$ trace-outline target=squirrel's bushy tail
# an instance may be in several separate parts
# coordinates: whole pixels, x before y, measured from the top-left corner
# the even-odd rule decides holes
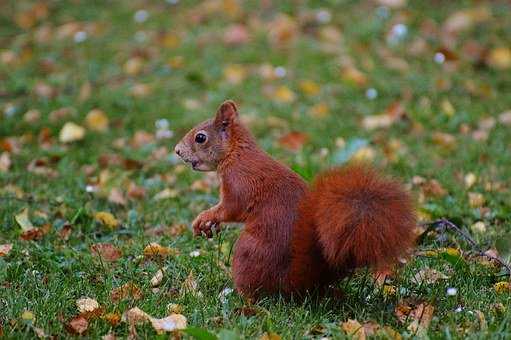
[[[330,266],[334,268],[347,268],[370,267],[383,268],[397,261],[414,244],[416,220],[412,200],[409,194],[399,182],[381,176],[372,167],[362,164],[355,164],[330,170],[318,175],[311,187],[311,191],[306,203],[308,211],[314,212],[312,218],[314,222],[317,237],[323,251],[323,255]]]

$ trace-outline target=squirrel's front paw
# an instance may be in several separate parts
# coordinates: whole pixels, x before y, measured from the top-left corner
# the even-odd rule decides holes
[[[210,215],[208,211],[206,211],[198,215],[192,224],[194,236],[198,236],[203,234],[210,239],[213,235],[213,230],[219,231],[220,224],[214,217]]]

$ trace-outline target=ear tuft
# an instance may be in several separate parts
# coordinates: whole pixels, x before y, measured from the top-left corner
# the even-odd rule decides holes
[[[225,100],[221,105],[217,111],[215,121],[216,123],[220,124],[225,127],[226,126],[230,125],[230,123],[234,121],[238,115],[238,112],[237,107],[234,101],[230,100]]]

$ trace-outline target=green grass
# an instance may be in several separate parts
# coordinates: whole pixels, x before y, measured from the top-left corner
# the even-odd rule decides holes
[[[431,338],[511,338],[510,292],[497,294],[493,284],[506,278],[468,255],[471,246],[452,233],[433,233],[418,246],[418,251],[450,247],[462,249],[464,257],[452,263],[440,257],[413,256],[393,280],[397,293],[388,297],[364,270],[338,284],[346,296],[341,300],[310,298],[303,302],[286,301],[276,296],[256,303],[256,316],[238,312],[246,303],[234,292],[222,302],[218,294],[233,284],[227,269],[239,228],[230,228],[211,241],[193,238],[189,229],[179,235],[152,235],[154,228],[189,224],[196,214],[215,203],[219,192],[214,185],[205,190],[195,190],[191,184],[206,177],[182,166],[172,154],[174,144],[191,126],[211,115],[225,98],[235,99],[263,148],[307,178],[335,163],[336,156],[353,156],[335,142],[342,137],[349,147],[358,138],[374,152],[373,162],[404,181],[414,193],[421,216],[427,219],[446,217],[465,227],[484,250],[497,247],[503,257],[511,231],[510,203],[511,141],[510,128],[497,120],[500,113],[511,109],[511,68],[497,68],[483,56],[477,60],[467,52],[467,42],[475,43],[489,54],[497,48],[511,48],[510,4],[504,1],[455,1],[441,2],[411,1],[402,9],[381,9],[373,1],[275,1],[266,8],[250,0],[233,13],[192,1],[180,1],[176,6],[163,1],[48,1],[48,15],[32,20],[29,13],[34,1],[8,1],[0,3],[0,153],[5,152],[13,163],[7,172],[0,172],[0,244],[13,243],[12,252],[0,259],[0,328],[6,338],[36,337],[32,325],[60,338],[70,336],[64,325],[77,314],[75,300],[86,296],[96,299],[106,311],[121,314],[135,305],[155,317],[165,317],[168,303],[179,304],[190,325],[216,333],[230,329],[244,338],[260,337],[264,332],[274,332],[285,338],[348,337],[339,324],[350,319],[392,327],[405,337],[415,336],[395,317],[394,308],[406,297],[434,305],[434,316],[426,334]],[[87,113],[97,107],[105,112],[111,124],[106,132],[87,131],[83,140],[68,144],[59,143],[58,136],[64,123],[71,121],[84,126]],[[449,38],[441,26],[456,10],[485,7],[490,17]],[[407,115],[391,126],[370,131],[361,126],[362,117],[381,113],[394,101],[401,101]],[[288,47],[271,45],[267,30],[278,13],[286,13],[295,26],[296,39]],[[51,230],[39,240],[21,240],[21,229],[14,217],[27,207],[34,225],[51,224]],[[156,132],[155,121],[166,117],[175,136],[156,140],[138,148],[129,143],[137,131]],[[91,320],[86,335],[94,339],[111,332],[125,338],[129,332],[126,322],[114,327],[101,318]],[[127,191],[130,181],[147,190],[144,199],[128,199],[125,205],[112,204],[107,198],[112,187]],[[112,243],[122,251],[122,257],[114,263],[104,263],[89,252],[93,243]],[[250,35],[249,42],[234,47],[224,44],[223,33],[233,22],[245,25]],[[143,298],[111,302],[111,290],[131,281],[142,289]],[[145,259],[142,251],[150,241],[179,250],[179,255],[157,260]],[[297,153],[288,150],[277,141],[289,131],[300,131],[310,138]],[[412,277],[425,268],[437,269],[450,277],[431,284],[417,284]],[[437,180],[447,192],[442,196],[429,195],[424,186],[412,184],[414,176]],[[140,166],[99,165],[98,158],[109,153],[140,162]],[[111,211],[122,225],[113,231],[93,220],[97,211]],[[228,81],[223,74],[230,64],[239,64],[247,75],[239,85]],[[396,23],[405,23],[408,34],[395,45],[387,43],[387,34]],[[482,142],[472,137],[482,119],[491,117],[497,121]],[[28,170],[32,160],[46,159],[55,176],[40,175]],[[366,76],[365,84],[357,85],[340,71],[350,63]],[[261,65],[282,66],[287,71],[283,78],[263,79]],[[294,100],[280,103],[269,86],[284,86],[294,92]],[[456,60],[441,64],[434,61],[435,53],[444,46],[454,53]],[[153,292],[149,280],[160,267],[167,267],[160,290]],[[180,287],[191,272],[201,294],[184,293]],[[124,63],[138,55],[143,63],[138,73],[126,74]],[[341,36],[325,50],[324,27],[330,27]],[[455,141],[447,147],[434,141],[436,132],[449,133]],[[299,88],[303,80],[316,82],[319,93],[310,95]],[[483,207],[470,206],[468,191],[484,195]],[[150,325],[136,327],[140,338],[152,338],[157,335]],[[330,23],[317,23],[313,17],[322,8],[332,14]],[[311,108],[320,104],[329,107],[324,118],[311,117]],[[148,84],[151,92],[138,97],[131,93],[135,84]],[[69,116],[51,120],[51,112],[64,107],[72,108]],[[133,21],[136,10],[145,9],[150,15],[143,24]],[[477,221],[484,221],[487,231],[479,234],[468,227]],[[67,221],[73,229],[67,241],[58,235]],[[155,194],[170,188],[176,196],[157,201]],[[23,114],[32,109],[40,111],[40,118],[27,122]],[[463,178],[472,172],[478,180],[467,190]],[[84,42],[74,42],[73,35],[82,29],[88,33]],[[101,180],[98,193],[87,193],[86,186]],[[53,94],[48,97],[40,94],[41,84],[50,85]],[[16,140],[17,150],[6,152],[6,140]],[[378,96],[371,101],[366,95],[367,88],[376,88]],[[21,317],[24,311],[32,311],[36,320],[28,321]],[[159,147],[167,148],[168,154],[153,157]],[[455,297],[445,294],[449,286],[458,289]],[[51,137],[42,143],[41,131],[48,131]],[[70,26],[62,27],[67,22],[78,23],[77,30]],[[411,51],[419,43],[425,44],[423,50]],[[198,258],[188,255],[195,250],[201,250]],[[85,86],[90,86],[90,95],[83,95]],[[478,315],[484,315],[486,328]]]

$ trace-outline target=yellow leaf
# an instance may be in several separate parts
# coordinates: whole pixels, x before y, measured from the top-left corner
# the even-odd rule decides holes
[[[143,59],[139,57],[136,57],[128,59],[124,65],[124,71],[129,75],[134,75],[138,74],[142,71],[143,65]]]
[[[85,134],[85,129],[82,127],[72,122],[67,122],[62,128],[60,131],[59,136],[59,141],[63,143],[69,143],[73,142],[78,141],[84,138]]]
[[[23,320],[28,320],[35,321],[35,315],[30,311],[25,310],[22,314],[21,316]]]
[[[306,94],[306,95],[313,96],[319,93],[320,89],[320,86],[316,83],[312,81],[308,80],[303,80],[305,81],[301,81],[299,85],[302,92]]]
[[[280,340],[281,338],[281,336],[275,333],[271,332],[266,332],[258,339],[261,340]]]
[[[231,65],[227,65],[224,69],[223,73],[225,78],[227,82],[234,85],[239,84],[246,78],[247,72],[245,68],[241,65],[237,64],[233,64]]]
[[[502,70],[511,68],[511,50],[510,48],[500,47],[501,48],[496,48],[490,51],[489,55],[487,60],[489,65],[497,69],[502,69]]]
[[[392,296],[394,296],[396,293],[396,287],[392,285],[384,285],[383,288],[383,295],[387,297]]]
[[[108,118],[105,113],[101,110],[97,109],[92,109],[87,115],[85,119],[86,125],[92,130],[104,132],[108,129],[109,122]]]
[[[275,91],[273,95],[274,100],[283,103],[289,103],[294,101],[296,97],[295,93],[286,86],[283,85],[278,87]]]
[[[314,118],[324,118],[328,116],[329,112],[329,108],[327,104],[323,103],[319,103],[310,108],[309,114]]]
[[[511,286],[510,282],[506,281],[500,281],[502,282],[497,282],[494,286],[495,291],[499,294],[503,293],[507,293],[511,292]]]
[[[96,221],[112,229],[117,228],[120,224],[120,223],[111,213],[107,212],[97,212],[94,216]]]
[[[145,256],[158,256],[165,257],[169,255],[175,255],[176,251],[173,249],[166,247],[160,245],[160,244],[154,242],[149,244],[145,247],[143,252]]]
[[[19,224],[23,231],[29,231],[35,229],[34,225],[32,223],[29,218],[28,214],[28,210],[26,207],[22,212],[16,215],[15,214],[15,219],[18,224]]]

